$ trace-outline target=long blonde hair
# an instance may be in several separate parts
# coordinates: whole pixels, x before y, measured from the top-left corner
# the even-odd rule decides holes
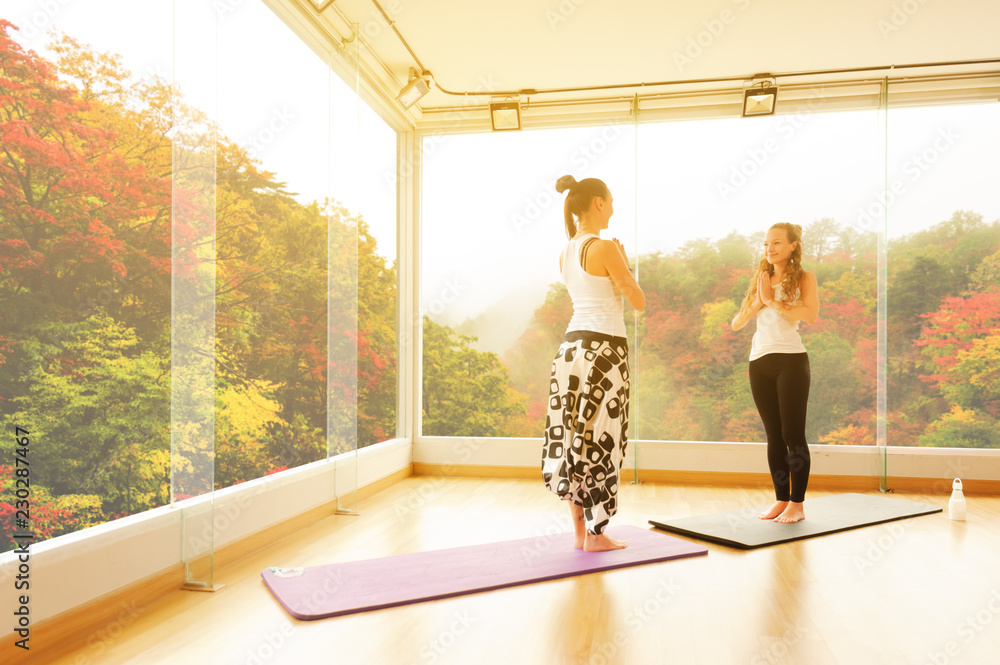
[[[785,275],[781,283],[782,290],[786,302],[791,303],[799,286],[804,271],[801,264],[802,248],[801,237],[802,229],[800,225],[784,222],[774,223],[770,229],[785,229],[788,241],[797,243],[786,266]],[[762,271],[773,277],[774,269],[765,256],[755,269],[740,310],[746,312],[753,304],[757,297],[757,285]]]

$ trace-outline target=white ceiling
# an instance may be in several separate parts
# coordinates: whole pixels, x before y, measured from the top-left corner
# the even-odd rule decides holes
[[[528,0],[378,0],[437,84],[453,91],[519,90],[723,77],[744,77],[760,72],[776,73],[1000,57],[1000,0],[840,0],[834,3],[799,0],[717,0],[700,2],[633,0]],[[358,23],[368,45],[389,68],[400,85],[406,82],[408,69],[416,64],[370,0],[336,0],[333,10]],[[420,102],[423,108],[454,105],[460,101],[435,89]]]

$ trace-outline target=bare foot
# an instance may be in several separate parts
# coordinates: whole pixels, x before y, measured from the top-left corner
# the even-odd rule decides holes
[[[804,503],[790,502],[787,507],[781,514],[774,518],[774,522],[787,523],[793,523],[805,519],[803,504]]]
[[[587,533],[585,537],[585,541],[583,549],[587,552],[595,552],[626,548],[627,544],[625,541],[620,541],[603,534],[596,535]]]
[[[785,510],[789,502],[785,501],[776,501],[768,510],[758,514],[758,519],[763,519],[770,520],[775,518]]]
[[[574,548],[579,549],[584,548],[585,538],[586,533],[584,519],[584,510],[582,506],[570,503],[570,509],[575,531],[574,544]]]

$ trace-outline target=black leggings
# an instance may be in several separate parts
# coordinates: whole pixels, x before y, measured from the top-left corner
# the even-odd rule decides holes
[[[810,455],[805,436],[806,415],[810,380],[810,367],[807,353],[770,353],[749,362],[749,378],[752,394],[766,432],[768,462],[777,501],[804,502],[810,468]]]

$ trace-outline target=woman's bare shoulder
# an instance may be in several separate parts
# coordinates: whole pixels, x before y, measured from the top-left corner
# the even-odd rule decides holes
[[[618,249],[614,241],[609,239],[597,238],[591,245],[590,250],[602,253],[614,251],[618,255]]]

